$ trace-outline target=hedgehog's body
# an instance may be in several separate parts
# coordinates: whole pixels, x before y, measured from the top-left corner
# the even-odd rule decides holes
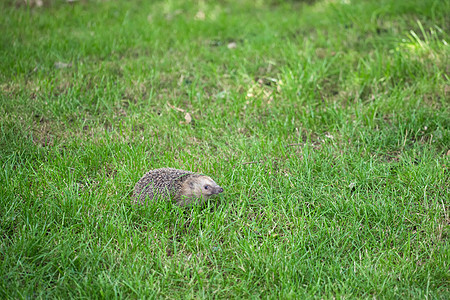
[[[188,206],[192,204],[201,204],[211,196],[223,192],[223,189],[214,182],[210,177],[203,175],[187,171],[170,168],[163,168],[149,171],[139,180],[135,186],[133,197],[135,202],[143,204],[159,199],[171,200],[182,206]]]

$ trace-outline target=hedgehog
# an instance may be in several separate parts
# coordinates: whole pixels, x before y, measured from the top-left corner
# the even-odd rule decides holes
[[[218,185],[208,176],[188,171],[171,168],[161,168],[147,172],[136,184],[134,189],[133,198],[135,203],[145,204],[148,201],[153,201],[157,199],[162,199],[172,201],[180,206],[202,205],[211,196],[219,194],[223,192],[223,188]]]

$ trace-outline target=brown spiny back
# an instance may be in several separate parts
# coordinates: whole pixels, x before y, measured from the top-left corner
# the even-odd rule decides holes
[[[133,197],[135,202],[143,204],[147,201],[152,201],[156,199],[171,199],[177,196],[184,181],[188,179],[194,173],[187,171],[171,168],[163,168],[152,170],[147,173],[139,180],[135,186]]]

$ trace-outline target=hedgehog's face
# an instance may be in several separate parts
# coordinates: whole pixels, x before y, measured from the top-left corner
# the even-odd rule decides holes
[[[193,179],[190,183],[190,187],[192,191],[193,196],[206,199],[213,195],[219,194],[223,192],[223,188],[222,188],[213,181],[210,177],[202,175]]]

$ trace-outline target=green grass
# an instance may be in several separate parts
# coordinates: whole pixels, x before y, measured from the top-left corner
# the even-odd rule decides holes
[[[0,294],[2,298],[141,298],[146,297],[169,298],[450,298],[450,152],[450,105],[449,58],[450,4],[449,0],[353,1],[222,1],[80,1],[70,5],[62,1],[45,1],[42,7],[23,5],[23,1],[2,1],[0,23]],[[181,209],[169,203],[156,203],[147,207],[133,207],[130,197],[135,183],[148,170],[160,167],[174,167],[209,174],[226,192],[203,208]],[[193,120],[186,123],[185,114],[189,113]]]

